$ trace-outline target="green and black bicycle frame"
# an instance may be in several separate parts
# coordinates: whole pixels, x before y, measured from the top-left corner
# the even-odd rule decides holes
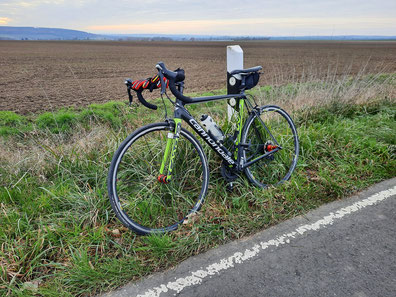
[[[181,127],[182,120],[188,123],[191,128],[226,162],[231,170],[237,173],[241,172],[246,168],[261,160],[274,154],[281,149],[277,142],[274,138],[266,125],[262,122],[263,125],[277,146],[273,150],[266,152],[251,160],[244,160],[244,150],[250,147],[250,143],[241,143],[242,134],[244,121],[243,122],[244,114],[245,100],[248,100],[244,94],[238,95],[227,95],[204,97],[194,98],[194,104],[209,101],[233,98],[237,97],[238,101],[238,111],[237,136],[235,142],[235,152],[230,151],[219,141],[211,137],[186,109],[183,101],[177,99],[175,103],[174,118],[168,120],[171,125],[171,131],[168,135],[164,156],[161,165],[158,180],[163,183],[167,183],[171,181],[172,177],[172,173]],[[256,107],[248,110],[248,116],[260,115],[260,109]],[[165,167],[168,162],[168,169],[165,175]]]

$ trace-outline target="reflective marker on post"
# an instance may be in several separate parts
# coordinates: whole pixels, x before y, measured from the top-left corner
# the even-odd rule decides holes
[[[243,52],[242,48],[238,45],[233,45],[231,46],[227,46],[227,94],[233,94],[236,92],[232,87],[230,84],[230,72],[237,69],[243,69]],[[235,112],[235,109],[230,106],[230,102],[236,104],[236,100],[233,98],[228,100],[227,111],[228,117],[229,122]]]

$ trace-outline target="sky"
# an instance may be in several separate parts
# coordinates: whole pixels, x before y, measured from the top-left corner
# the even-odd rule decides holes
[[[193,0],[184,1],[178,0],[169,1],[163,0],[116,0],[112,1],[94,0],[0,0],[0,26],[24,26],[62,28],[73,29],[102,34],[174,34],[225,35],[286,36],[345,35],[396,35],[396,0],[311,0],[268,0],[264,1],[256,0],[203,0],[199,1]]]

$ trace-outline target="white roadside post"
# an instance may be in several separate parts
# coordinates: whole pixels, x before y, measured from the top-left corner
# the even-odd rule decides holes
[[[230,73],[234,70],[239,69],[243,69],[243,52],[242,48],[238,45],[233,45],[231,46],[227,46],[227,94],[235,94],[235,92],[230,84]],[[235,112],[235,109],[230,106],[230,102],[235,104],[235,99],[233,98],[228,100],[227,108],[228,120],[230,121],[232,117]]]

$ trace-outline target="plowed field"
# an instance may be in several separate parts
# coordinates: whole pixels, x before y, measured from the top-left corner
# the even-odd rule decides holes
[[[11,110],[23,114],[69,106],[82,106],[92,103],[99,103],[111,100],[127,100],[126,89],[123,84],[124,78],[130,77],[134,79],[144,78],[154,75],[156,62],[163,60],[170,69],[181,67],[186,70],[186,92],[198,92],[224,88],[226,73],[226,45],[231,42],[113,42],[11,41],[0,41],[0,110]],[[261,42],[237,42],[243,47],[245,58],[245,67],[263,65],[263,73],[259,85],[278,84],[310,79],[317,79],[330,75],[339,76],[347,74],[390,72],[396,72],[396,42],[328,42],[265,41]],[[150,96],[159,96],[157,92]]]

